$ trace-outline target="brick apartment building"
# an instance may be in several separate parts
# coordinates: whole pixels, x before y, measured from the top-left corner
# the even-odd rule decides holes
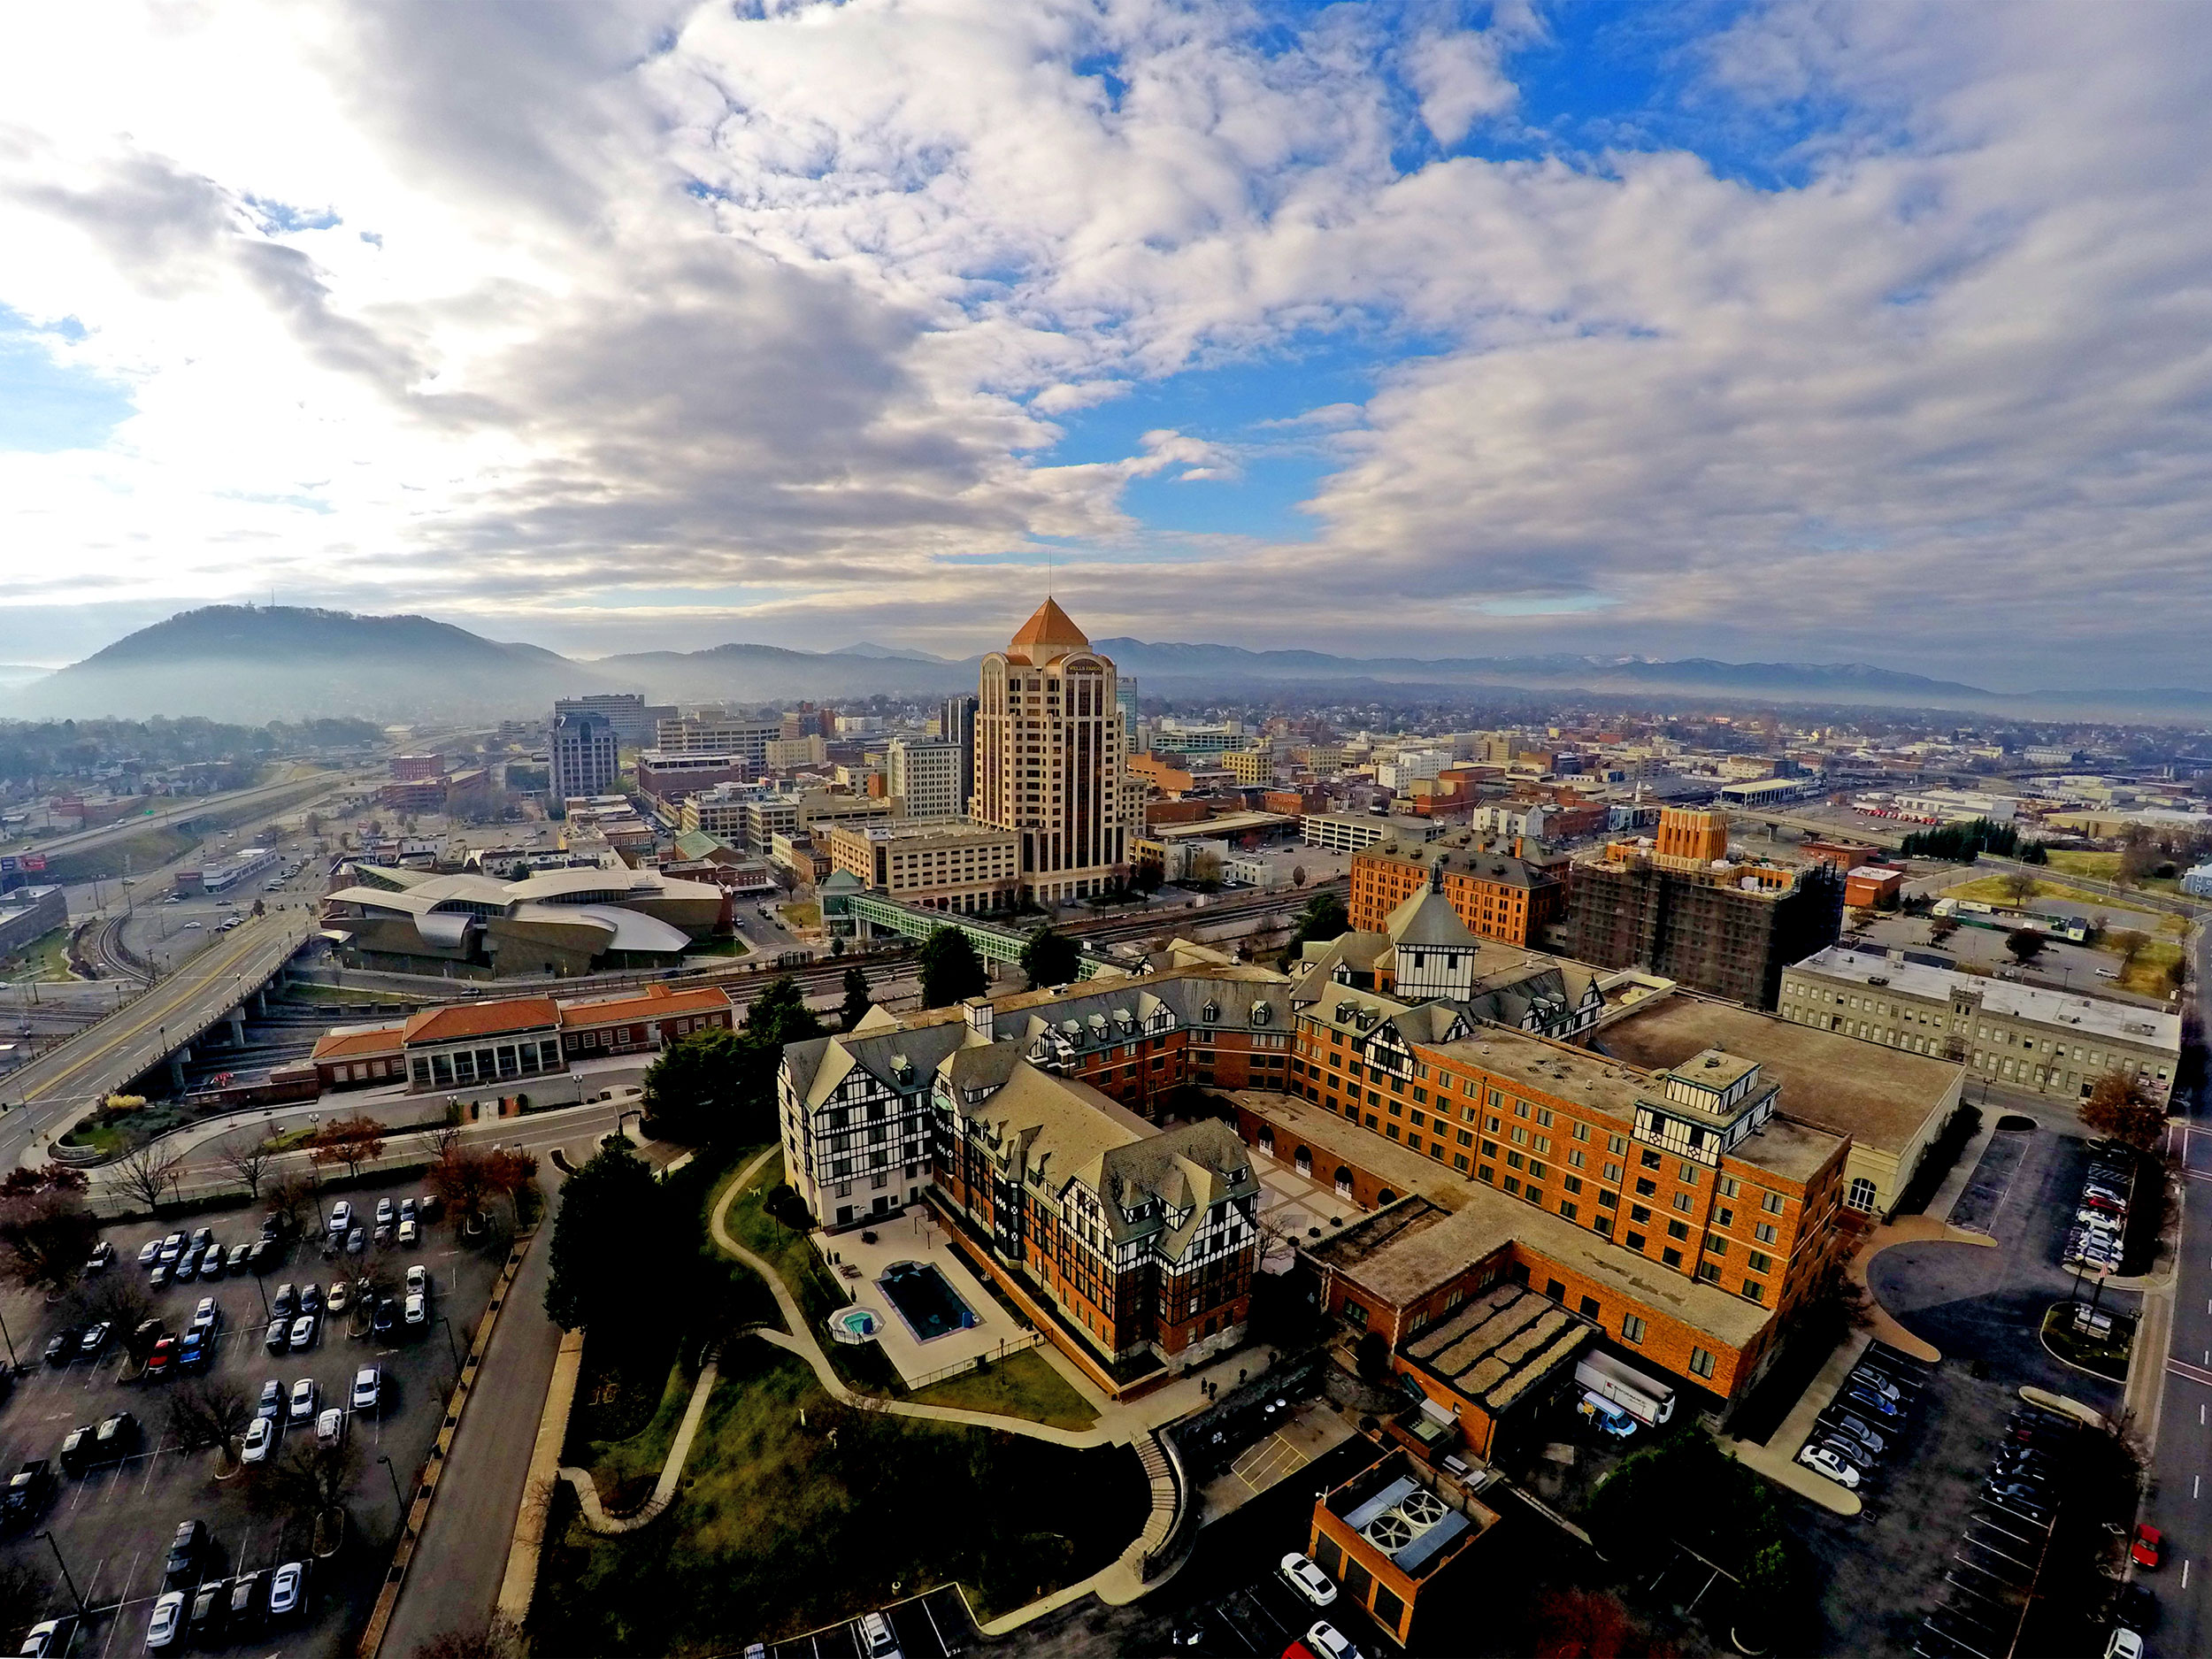
[[[1728,857],[1726,815],[1666,809],[1657,840],[1609,843],[1601,855],[1575,864],[1563,936],[1565,953],[1596,966],[1639,968],[1763,1010],[1776,1008],[1784,967],[1834,943],[1840,931],[1844,881],[1839,873],[1825,864],[1793,866]]]
[[[1535,853],[1523,841],[1521,854],[1494,849],[1471,832],[1459,831],[1424,842],[1386,841],[1355,854],[1351,865],[1348,910],[1353,928],[1379,933],[1391,911],[1430,881],[1432,871],[1441,860],[1441,889],[1464,924],[1479,936],[1525,947],[1566,910],[1565,859]]]

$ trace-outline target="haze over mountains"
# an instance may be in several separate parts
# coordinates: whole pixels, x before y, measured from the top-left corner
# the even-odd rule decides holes
[[[864,641],[829,653],[752,643],[575,660],[527,643],[497,641],[421,616],[372,616],[290,607],[212,606],[181,613],[125,637],[80,663],[24,682],[0,672],[0,714],[16,718],[203,716],[248,724],[331,714],[396,721],[541,715],[556,697],[608,691],[644,691],[651,701],[761,703],[803,698],[830,702],[876,695],[933,695],[973,688],[979,657],[956,661]],[[1151,694],[1237,698],[1267,688],[1302,687],[1347,699],[1386,689],[1586,692],[1620,696],[1731,698],[1751,702],[1919,707],[2032,716],[2200,720],[2212,711],[2212,693],[2185,690],[2002,694],[1967,684],[1860,664],[1727,663],[1708,659],[1655,661],[1555,654],[1521,657],[1353,658],[1306,650],[1256,651],[1211,643],[1158,643],[1115,637],[1094,641]]]

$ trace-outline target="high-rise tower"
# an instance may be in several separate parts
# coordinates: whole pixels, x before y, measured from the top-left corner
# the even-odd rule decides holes
[[[1123,735],[1113,662],[1093,651],[1086,636],[1049,597],[1002,650],[983,658],[975,726],[975,813],[980,820],[1021,833],[1024,893],[1042,902],[1058,902],[1097,894],[1126,874],[1125,831],[1122,815]]]

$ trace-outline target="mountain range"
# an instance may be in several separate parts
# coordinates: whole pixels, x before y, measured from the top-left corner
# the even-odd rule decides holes
[[[332,714],[395,722],[542,715],[555,698],[611,691],[643,691],[650,701],[757,703],[946,694],[974,688],[979,657],[956,660],[864,641],[828,653],[737,641],[696,651],[653,651],[578,660],[526,643],[498,641],[422,616],[366,616],[326,610],[221,605],[186,611],[128,635],[79,663],[27,680],[0,672],[0,714],[15,718],[188,715],[251,723]],[[1311,650],[1253,650],[1212,643],[1160,643],[1111,637],[1093,643],[1150,694],[1230,699],[1303,687],[1349,701],[1371,695],[1491,690],[1953,710],[2024,717],[2136,718],[2199,722],[2212,715],[2212,693],[2181,688],[2004,694],[1965,683],[1856,664],[1732,663],[1699,657],[1668,661],[1560,654],[1503,657],[1345,657]]]

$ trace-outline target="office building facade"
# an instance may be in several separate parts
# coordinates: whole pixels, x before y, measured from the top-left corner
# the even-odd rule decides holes
[[[965,795],[962,780],[963,757],[959,745],[949,741],[895,738],[886,746],[885,777],[888,795],[899,803],[903,816],[910,819],[942,819],[965,817]]]
[[[550,740],[551,792],[556,801],[578,796],[595,796],[614,793],[619,785],[618,733],[606,715],[584,709],[556,713]]]
[[[1024,890],[1045,903],[1080,899],[1103,891],[1127,875],[1121,724],[1114,664],[1091,649],[1088,641],[1054,601],[1048,599],[1015,635],[1006,650],[987,654],[981,668],[977,719],[976,818],[1021,834]]]
[[[709,707],[684,716],[662,718],[657,724],[654,748],[667,755],[726,755],[742,757],[757,771],[767,764],[767,744],[781,737],[781,721],[752,719]]]
[[[642,694],[598,694],[555,701],[552,718],[556,723],[569,714],[593,714],[605,719],[613,729],[619,745],[641,749],[654,742],[657,721],[676,717],[677,710],[672,705],[648,704]]]

